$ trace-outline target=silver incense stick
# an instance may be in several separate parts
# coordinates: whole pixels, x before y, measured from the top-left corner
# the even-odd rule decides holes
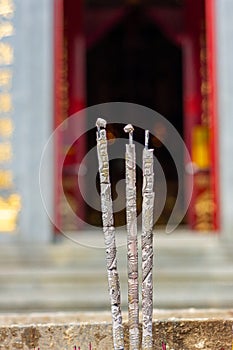
[[[109,173],[109,163],[107,150],[106,123],[105,119],[98,118],[96,122],[97,130],[97,150],[99,166],[101,197],[101,203],[103,227],[104,236],[106,251],[106,259],[108,279],[108,284],[111,306],[112,320],[113,336],[114,350],[124,350],[124,339],[121,310],[121,298],[119,278],[117,267],[115,236],[115,232],[113,216],[113,212],[111,192],[111,187]]]
[[[137,222],[136,199],[136,167],[135,146],[133,143],[133,126],[129,123],[124,129],[125,133],[129,133],[129,144],[126,144],[126,208],[127,230],[127,243],[128,265],[128,309],[129,331],[129,350],[139,350],[139,306],[138,283],[138,253],[137,230]]]
[[[153,345],[152,325],[153,317],[153,223],[154,201],[154,196],[153,187],[154,183],[153,162],[153,149],[148,149],[149,135],[149,131],[145,130],[145,147],[143,151],[143,184],[142,193],[143,197],[142,208],[142,234],[141,238],[142,252],[142,350],[153,350]]]

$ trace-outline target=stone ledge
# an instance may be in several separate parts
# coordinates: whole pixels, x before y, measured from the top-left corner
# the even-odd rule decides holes
[[[24,350],[35,349],[45,350],[49,349],[58,350],[74,350],[75,345],[83,350],[89,350],[89,344],[92,343],[92,350],[108,350],[113,349],[112,340],[111,317],[109,313],[63,313],[45,314],[36,313],[32,314],[2,314],[0,317],[0,350],[16,350],[20,349]],[[192,309],[188,310],[167,311],[159,310],[154,310],[154,350],[162,350],[162,342],[167,342],[167,350],[194,350],[198,349],[209,350],[223,350],[232,349],[232,338],[233,310],[197,310]],[[127,322],[124,323],[125,333],[125,350],[129,350],[128,343],[128,329]],[[126,320],[126,314],[122,315]]]

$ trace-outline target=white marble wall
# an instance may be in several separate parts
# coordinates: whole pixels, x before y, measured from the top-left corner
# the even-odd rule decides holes
[[[217,64],[218,74],[217,78],[218,84],[218,97],[219,119],[219,135],[220,147],[219,151],[220,163],[220,183],[221,205],[221,229],[223,237],[230,238],[233,242],[233,0],[215,0],[216,8],[216,16],[217,24],[216,28],[217,40]]]
[[[13,38],[14,54],[12,95],[14,108],[13,117],[15,127],[15,131],[13,137],[13,147],[14,151],[13,166],[15,177],[14,181],[16,190],[22,196],[22,208],[19,219],[19,232],[15,235],[10,236],[4,234],[0,234],[0,241],[18,241],[22,242],[39,241],[49,241],[52,237],[52,227],[43,206],[40,194],[39,185],[39,168],[40,160],[43,148],[53,128],[53,113],[52,109],[53,97],[53,0],[14,0],[15,6],[15,13],[14,20],[15,34]],[[47,165],[46,177],[45,182],[48,190],[51,194],[51,206],[53,197],[53,185],[52,187],[53,174],[52,159]]]

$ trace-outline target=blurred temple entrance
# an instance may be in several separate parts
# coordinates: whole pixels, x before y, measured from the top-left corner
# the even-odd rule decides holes
[[[168,119],[183,137],[182,85],[182,54],[181,47],[165,35],[148,12],[148,7],[133,5],[120,10],[107,7],[98,8],[90,7],[86,14],[87,25],[98,28],[105,27],[97,37],[95,29],[89,36],[89,45],[87,49],[87,63],[86,67],[87,81],[87,106],[106,102],[115,101],[135,103],[148,107],[160,113]],[[162,166],[165,173],[168,187],[167,200],[162,214],[159,219],[158,224],[166,224],[176,199],[178,179],[175,166],[165,147],[154,136],[151,147],[155,147],[155,154]],[[116,183],[124,176],[124,159],[111,162],[113,189]],[[111,129],[113,140],[120,137],[125,138],[122,124]],[[138,211],[140,211],[141,195],[141,174],[138,168]],[[122,225],[125,221],[125,212],[123,211],[115,216],[116,225]],[[144,130],[136,130],[135,135],[136,140],[143,144],[144,140]],[[101,218],[90,211],[90,220],[101,222]],[[109,13],[111,24],[108,17],[103,21],[101,11]],[[122,192],[117,194],[124,197],[124,188]],[[129,118],[127,122],[135,123]],[[106,19],[109,23],[106,29]],[[151,129],[152,134],[156,131]],[[95,143],[95,133],[93,139]]]
[[[211,47],[210,42],[212,32],[206,26],[206,18],[210,11],[204,0],[158,0],[141,2],[137,1],[102,1],[88,0],[83,3],[79,0],[57,0],[55,4],[55,76],[56,83],[55,90],[55,126],[70,115],[86,106],[115,101],[137,103],[157,111],[170,121],[184,140],[190,152],[195,170],[194,181],[194,192],[189,212],[182,223],[194,229],[215,231],[218,227],[218,192],[216,178],[216,157],[211,129],[214,115],[214,102],[210,86],[212,78],[210,68],[213,64],[209,59]],[[63,168],[63,187],[65,195],[73,210],[88,223],[101,226],[101,216],[99,212],[86,205],[77,187],[77,167],[87,151],[95,145],[95,128],[81,138],[69,149]],[[171,213],[176,199],[178,183],[176,167],[165,147],[153,136],[152,145],[155,149],[155,154],[165,173],[168,191],[165,207],[158,221],[160,225],[166,224]],[[55,204],[57,221],[61,222],[64,229],[75,230],[79,228],[70,220],[69,209],[64,203],[59,185],[55,183]],[[114,196],[115,185],[124,172],[124,163],[122,159],[111,163]],[[67,151],[65,139],[62,134],[56,145],[56,167],[59,163],[59,152]],[[126,137],[122,132],[123,125],[109,127],[110,138]],[[116,217],[116,225],[124,224],[125,214],[122,210]],[[143,143],[143,130],[137,130],[136,137],[138,142]],[[179,204],[182,209],[185,199],[185,189],[189,184],[183,182],[183,200]],[[140,210],[141,194],[138,188],[138,210]],[[186,164],[184,158],[184,170],[190,171],[191,164]],[[139,188],[140,188],[140,170],[138,170]],[[80,123],[79,127],[84,130],[85,126]],[[86,180],[88,184],[88,174]]]

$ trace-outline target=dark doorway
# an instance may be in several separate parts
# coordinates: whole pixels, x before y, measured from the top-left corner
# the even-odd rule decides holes
[[[108,102],[129,102],[143,105],[158,112],[168,119],[183,137],[182,85],[182,55],[181,48],[176,45],[169,39],[165,35],[148,16],[143,6],[130,6],[126,16],[87,50],[86,68],[87,76],[87,106]],[[153,138],[152,142],[155,149],[155,154],[163,169],[166,177],[168,191],[165,207],[157,223],[162,225],[166,224],[175,203],[178,186],[176,167],[167,150],[157,139]],[[119,161],[112,165],[112,184],[116,183],[124,172],[124,162]],[[90,223],[101,222],[100,212],[94,213],[90,211],[88,215]],[[141,178],[140,172],[138,169],[138,210],[140,210],[141,198],[140,188]],[[123,212],[115,218],[116,226],[124,224],[125,213]],[[113,127],[117,137],[124,137],[121,125]],[[144,143],[144,130],[137,130],[137,141]],[[89,148],[93,147],[95,143],[95,130],[89,138]],[[134,123],[128,119],[127,123]]]

